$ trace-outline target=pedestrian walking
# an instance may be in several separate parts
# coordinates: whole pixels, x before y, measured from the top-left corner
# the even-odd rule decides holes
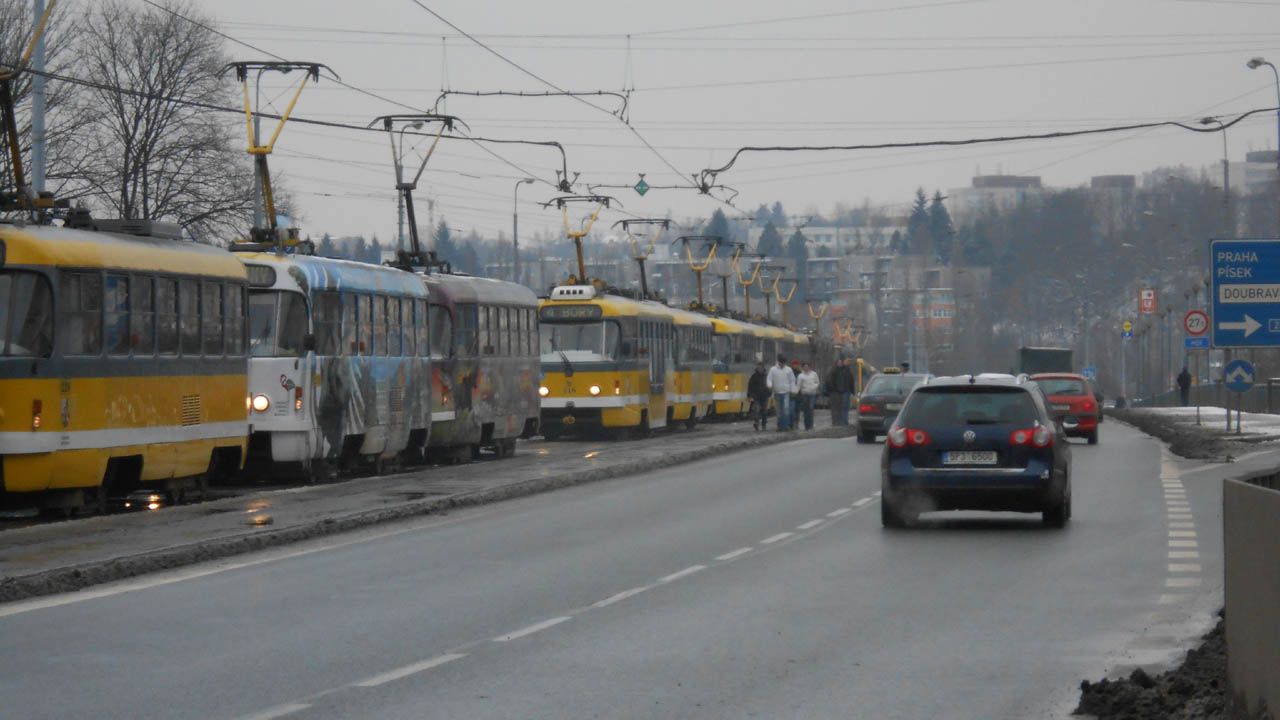
[[[767,387],[773,394],[778,420],[778,431],[785,431],[791,429],[793,417],[791,397],[797,387],[795,374],[787,365],[784,355],[778,354],[776,365],[768,371],[766,378]]]
[[[803,416],[804,428],[807,432],[813,428],[816,399],[821,383],[818,375],[807,362],[802,364],[801,372],[798,378],[797,396],[799,401],[799,409]]]
[[[763,362],[757,362],[755,370],[749,379],[747,387],[747,394],[751,404],[751,413],[753,420],[753,429],[758,431],[767,429],[767,412],[770,396],[770,391],[767,384],[767,374]]]
[[[840,358],[829,374],[827,383],[833,415],[832,421],[835,426],[847,426],[849,422],[849,410],[854,381],[849,358]]]
[[[1176,379],[1179,390],[1181,406],[1185,407],[1190,404],[1190,390],[1192,382],[1192,377],[1187,368],[1184,364]]]

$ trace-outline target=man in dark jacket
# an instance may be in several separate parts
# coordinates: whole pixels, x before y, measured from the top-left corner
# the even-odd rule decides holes
[[[771,394],[766,381],[767,374],[763,362],[758,362],[753,373],[749,379],[747,389],[747,395],[752,404],[751,412],[753,419],[753,428],[757,430],[765,430],[767,423],[767,411],[769,399]]]
[[[829,390],[831,406],[833,411],[833,425],[840,426],[848,426],[849,416],[850,397],[853,390],[854,380],[848,358],[840,358],[833,367],[827,379],[827,386]]]
[[[1190,390],[1192,382],[1192,377],[1188,370],[1188,368],[1184,365],[1176,380],[1180,395],[1181,406],[1185,407],[1189,405],[1190,399]]]

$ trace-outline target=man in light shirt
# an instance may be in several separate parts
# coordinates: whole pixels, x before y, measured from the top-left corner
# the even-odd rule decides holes
[[[813,430],[814,414],[816,399],[821,383],[818,375],[812,368],[808,362],[801,364],[801,374],[797,376],[798,392],[797,396],[799,405],[798,411],[802,414],[805,431]]]
[[[769,372],[766,379],[767,386],[774,396],[776,410],[778,417],[778,432],[786,431],[792,428],[794,419],[792,403],[792,395],[797,389],[796,375],[787,365],[785,357],[780,354],[777,358],[777,363]]]

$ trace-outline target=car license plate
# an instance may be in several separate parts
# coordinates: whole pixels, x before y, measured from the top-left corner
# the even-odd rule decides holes
[[[885,406],[886,410],[899,411],[902,407],[902,403],[886,403]]]
[[[1070,404],[1053,404],[1052,409],[1056,411],[1070,411]]]
[[[943,453],[942,460],[944,465],[992,465],[996,464],[997,456],[995,451],[950,451]]]

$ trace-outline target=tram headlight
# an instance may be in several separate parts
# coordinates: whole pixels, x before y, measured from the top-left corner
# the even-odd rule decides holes
[[[539,386],[538,392],[541,397],[547,397],[550,393],[549,389],[546,385]]]
[[[591,385],[589,388],[589,393],[593,396],[598,396],[601,391],[600,387],[597,385]]]
[[[264,394],[257,394],[252,397],[252,409],[257,412],[266,412],[270,406],[270,399]]]

